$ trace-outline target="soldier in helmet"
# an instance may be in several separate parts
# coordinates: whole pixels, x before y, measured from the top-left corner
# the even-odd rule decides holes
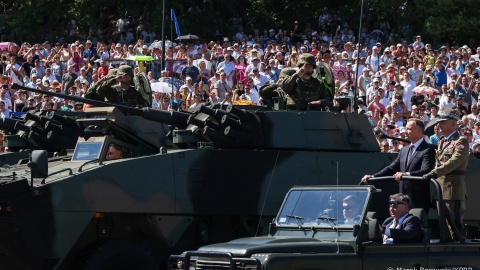
[[[320,108],[331,107],[333,103],[333,95],[322,85],[318,79],[312,77],[316,64],[315,57],[307,52],[301,55],[297,65],[299,68],[297,72],[291,76],[288,77],[283,81],[282,86],[283,90],[290,96],[297,106],[297,110],[305,110],[315,107]]]
[[[89,89],[85,95],[85,98],[94,99],[111,103],[135,107],[149,107],[148,103],[136,89],[132,84],[134,73],[132,68],[127,65],[122,65],[116,70],[116,74],[113,72],[104,77]]]

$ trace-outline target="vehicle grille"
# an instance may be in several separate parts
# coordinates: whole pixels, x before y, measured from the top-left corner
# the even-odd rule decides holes
[[[241,258],[235,257],[230,253],[216,252],[189,251],[179,255],[171,255],[169,259],[169,269],[183,269],[187,264],[189,270],[207,270],[228,269],[251,270],[261,270],[261,264],[259,260],[255,258]]]
[[[195,264],[195,268],[193,269],[200,270],[208,270],[227,269],[231,269],[230,262],[224,261],[215,261],[197,260]],[[257,269],[256,263],[252,262],[242,262],[236,261],[235,264],[235,269],[242,270],[253,270]]]

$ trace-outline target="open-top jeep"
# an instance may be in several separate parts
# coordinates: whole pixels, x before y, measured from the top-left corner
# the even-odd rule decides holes
[[[411,209],[410,213],[419,217],[422,221],[423,239],[420,243],[382,245],[382,236],[379,231],[380,220],[375,219],[376,213],[369,211],[378,201],[380,190],[370,186],[312,186],[294,187],[288,192],[277,216],[270,225],[268,236],[237,239],[229,242],[205,246],[196,251],[190,251],[170,256],[169,265],[171,269],[330,269],[428,269],[437,268],[480,269],[480,243],[470,239],[466,241],[456,231],[459,242],[446,242],[446,224],[443,200],[439,202],[437,234],[433,234],[428,227],[427,217],[423,209]],[[343,199],[353,196],[358,203],[358,216],[346,222],[343,213]],[[441,191],[436,180],[432,180],[437,194],[441,199]],[[412,181],[422,181],[417,177],[407,177]],[[374,181],[384,181],[389,179],[383,177]],[[387,201],[383,201],[384,208],[388,209]]]

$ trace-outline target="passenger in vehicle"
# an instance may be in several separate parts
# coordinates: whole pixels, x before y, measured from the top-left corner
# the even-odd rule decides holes
[[[358,224],[359,221],[361,217],[360,215],[361,213],[360,205],[358,198],[354,195],[349,195],[343,199],[342,208],[343,206],[343,214],[344,220],[345,218],[344,224]]]
[[[383,234],[383,244],[404,243],[418,243],[422,242],[423,233],[421,225],[421,220],[417,217],[409,213],[410,207],[410,200],[408,196],[400,193],[389,196],[389,210],[391,217],[387,218],[380,228]]]

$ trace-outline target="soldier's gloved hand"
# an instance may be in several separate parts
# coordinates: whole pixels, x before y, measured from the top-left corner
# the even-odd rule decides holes
[[[430,172],[430,173],[423,175],[422,180],[427,181],[431,180],[432,179],[436,179],[437,177],[437,176],[434,172]]]

